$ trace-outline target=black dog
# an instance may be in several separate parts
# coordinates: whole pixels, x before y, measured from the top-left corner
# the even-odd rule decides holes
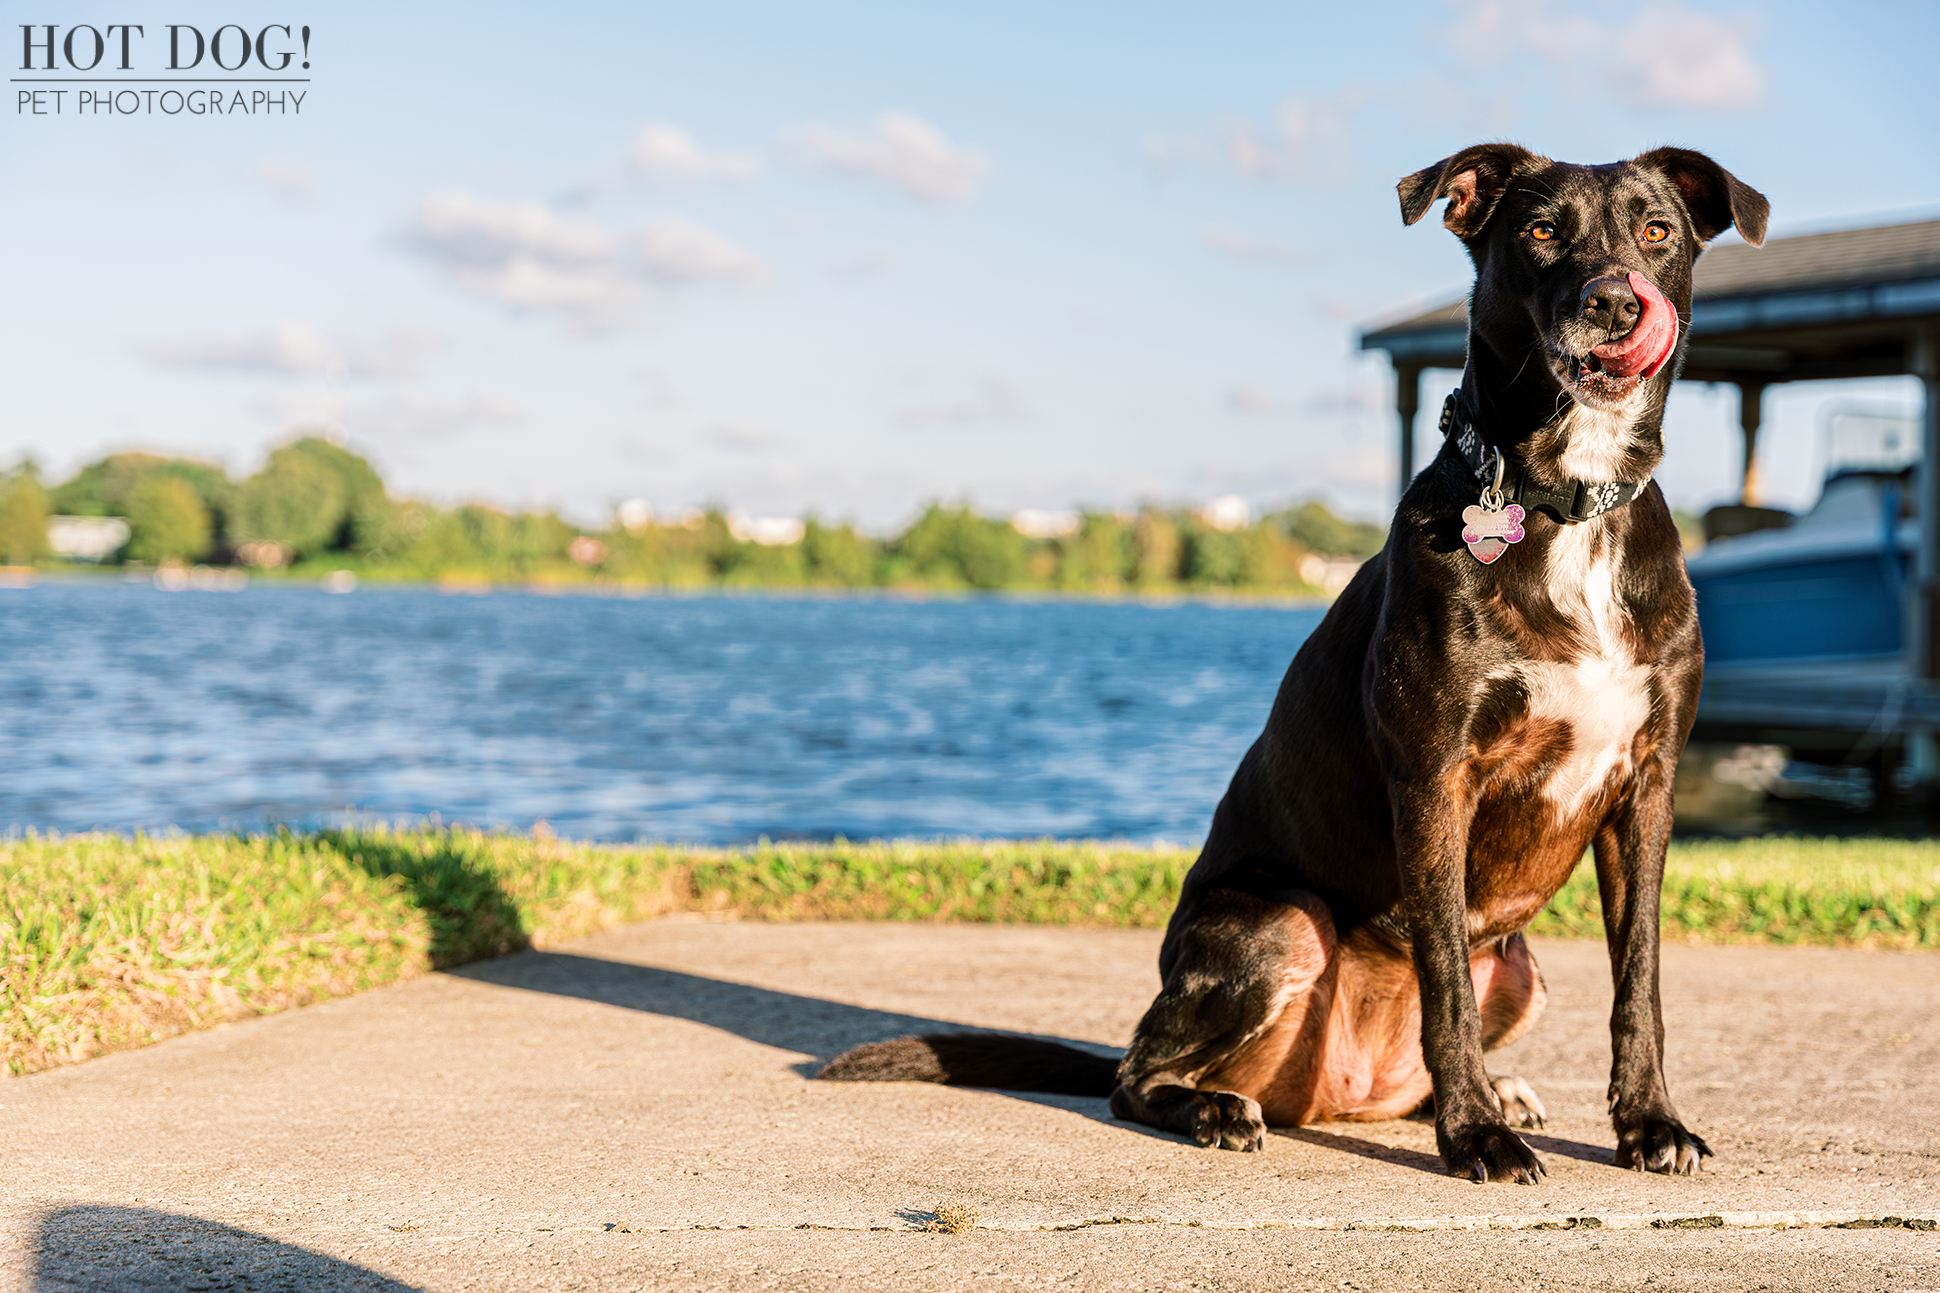
[[[1443,415],[1444,448],[1404,494],[1383,552],[1365,565],[1292,661],[1263,733],[1240,764],[1184,888],[1161,949],[1163,987],[1119,1064],[1041,1042],[985,1034],[902,1038],[838,1056],[821,1076],[854,1080],[914,1079],[1110,1096],[1114,1114],[1231,1149],[1261,1149],[1266,1125],[1397,1117],[1432,1097],[1440,1155],[1457,1176],[1534,1183],[1544,1169],[1508,1122],[1541,1122],[1541,1105],[1518,1079],[1490,1079],[1482,1056],[1532,1025],[1546,995],[1521,933],[1592,846],[1616,988],[1610,1103],[1621,1165],[1691,1172],[1711,1150],[1680,1121],[1665,1087],[1657,909],[1672,815],[1672,775],[1693,719],[1703,647],[1677,533],[1652,473],[1662,458],[1662,408],[1685,348],[1693,258],[1734,223],[1751,244],[1762,243],[1769,204],[1703,154],[1667,147],[1609,166],[1562,165],[1509,144],[1477,145],[1400,181],[1401,215],[1414,224],[1438,198],[1475,264],[1467,371]]]

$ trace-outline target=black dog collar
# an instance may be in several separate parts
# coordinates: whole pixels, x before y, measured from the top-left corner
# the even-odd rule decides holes
[[[1605,482],[1569,480],[1554,488],[1531,478],[1522,463],[1511,459],[1504,464],[1500,490],[1504,501],[1520,504],[1526,512],[1540,510],[1562,523],[1576,523],[1589,520],[1627,504],[1641,491],[1643,484],[1619,481]],[[1458,391],[1447,396],[1439,426],[1444,437],[1451,436],[1482,489],[1496,484],[1498,465],[1496,454],[1485,444],[1473,421],[1458,409]]]

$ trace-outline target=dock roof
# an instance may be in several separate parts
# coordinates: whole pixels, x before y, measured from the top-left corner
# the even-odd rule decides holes
[[[1912,329],[1917,324],[1940,317],[1940,219],[1776,238],[1759,249],[1738,242],[1712,248],[1695,265],[1691,326],[1692,344],[1683,375],[1688,380],[1770,383],[1786,381],[1903,374],[1913,371]],[[1466,359],[1467,302],[1462,298],[1363,332],[1360,348],[1387,351],[1397,368],[1462,367]]]

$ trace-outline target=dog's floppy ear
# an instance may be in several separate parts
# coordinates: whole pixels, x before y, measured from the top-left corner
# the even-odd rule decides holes
[[[1446,227],[1463,239],[1479,233],[1515,170],[1545,160],[1518,145],[1507,143],[1477,144],[1401,180],[1397,186],[1404,223],[1411,225],[1421,219],[1433,202],[1444,197],[1449,199],[1443,218]]]
[[[1707,242],[1735,224],[1744,240],[1754,247],[1763,245],[1770,205],[1763,195],[1746,185],[1702,152],[1665,146],[1645,153],[1634,159],[1636,165],[1652,168],[1665,175],[1682,195],[1700,238]]]

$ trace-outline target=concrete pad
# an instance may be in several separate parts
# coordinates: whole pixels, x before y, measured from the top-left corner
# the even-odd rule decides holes
[[[1011,1029],[1104,1046],[1122,1044],[1156,987],[1156,933],[1028,927],[743,924],[671,919],[0,1085],[0,1287],[39,1289],[977,1288],[1055,1281],[1077,1288],[1940,1287],[1940,1234],[1928,1229],[1940,1208],[1940,956],[1810,949],[1667,947],[1665,993],[1672,1094],[1720,1156],[1696,1179],[1646,1176],[1615,1169],[1606,1114],[1608,966],[1600,944],[1538,943],[1552,1001],[1546,1019],[1493,1066],[1531,1080],[1549,1105],[1551,1126],[1529,1137],[1551,1172],[1541,1187],[1476,1186],[1444,1176],[1426,1123],[1337,1124],[1273,1135],[1262,1155],[1209,1151],[1110,1119],[1103,1101],[902,1085],[813,1084],[804,1075],[837,1049],[902,1031],[960,1025]],[[919,1231],[944,1200],[979,1208],[983,1228],[960,1236]]]

